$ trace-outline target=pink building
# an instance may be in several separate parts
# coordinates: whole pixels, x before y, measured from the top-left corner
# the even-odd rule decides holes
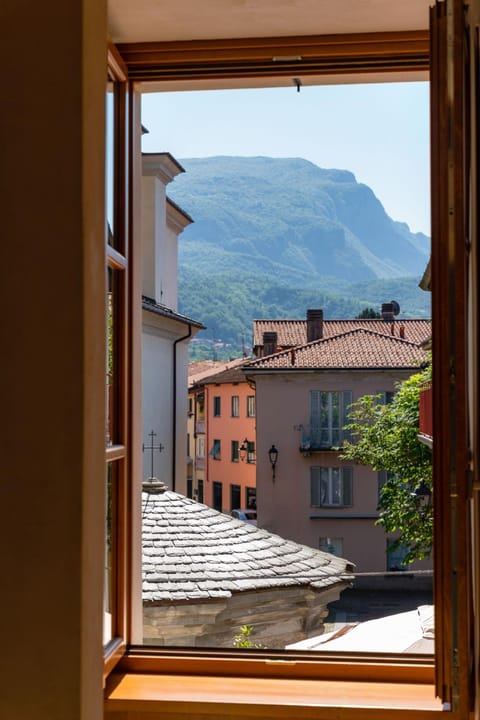
[[[196,378],[190,385],[190,396],[193,400],[192,404],[194,436],[188,444],[194,449],[193,468],[192,496],[219,511],[229,512],[234,509],[256,508],[256,444],[255,435],[256,413],[255,391],[247,381],[241,369],[246,361],[242,359],[230,363],[223,369],[200,379]]]
[[[347,422],[349,405],[365,394],[377,394],[387,403],[395,391],[396,384],[418,370],[427,355],[419,345],[431,332],[430,322],[426,320],[407,320],[388,322],[381,320],[323,321],[321,311],[309,311],[307,321],[256,321],[254,339],[259,359],[244,367],[245,376],[256,385],[257,409],[257,484],[259,526],[301,543],[332,552],[355,563],[357,572],[380,572],[402,568],[402,554],[387,552],[391,540],[376,523],[378,496],[384,477],[370,468],[342,461],[336,448],[342,445],[344,426]],[[273,444],[278,450],[275,478],[270,463],[269,450]],[[415,564],[417,569],[430,567],[428,563]],[[268,350],[274,354],[265,355],[265,347],[270,343]]]

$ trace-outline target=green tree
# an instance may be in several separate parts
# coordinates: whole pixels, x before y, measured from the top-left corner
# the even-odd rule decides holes
[[[377,319],[381,319],[381,314],[370,307],[366,307],[357,315],[355,319],[366,319],[370,318]]]
[[[350,422],[346,427],[350,432],[352,441],[345,441],[341,453],[341,458],[370,466],[376,471],[386,470],[386,480],[380,492],[378,509],[379,517],[377,524],[382,525],[387,533],[398,533],[398,537],[392,547],[406,546],[408,551],[405,557],[406,564],[431,555],[433,522],[432,503],[427,503],[418,491],[421,486],[432,492],[432,465],[431,450],[418,440],[419,394],[422,383],[431,379],[431,365],[398,385],[398,390],[391,403],[385,405],[380,402],[380,396],[368,395],[351,405]]]

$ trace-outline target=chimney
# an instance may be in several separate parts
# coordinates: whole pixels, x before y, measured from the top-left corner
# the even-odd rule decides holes
[[[296,352],[295,348],[291,348],[291,365],[294,366],[295,364],[296,354]]]
[[[404,339],[405,337],[405,326],[403,325],[401,325],[399,329],[399,334],[400,338]]]
[[[383,303],[381,309],[381,313],[382,317],[385,322],[394,322],[394,308],[393,303],[389,302],[391,303]]]
[[[307,309],[307,342],[310,342],[324,338],[323,337],[323,309]]]
[[[263,332],[263,349],[262,356],[265,356],[273,354],[277,351],[277,333],[272,331],[268,332]]]

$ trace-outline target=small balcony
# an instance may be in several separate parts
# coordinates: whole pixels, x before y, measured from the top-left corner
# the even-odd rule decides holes
[[[330,427],[322,428],[299,425],[300,437],[299,450],[304,456],[308,456],[313,453],[337,451],[338,447],[342,445],[343,434],[340,428],[334,428]]]
[[[198,470],[205,470],[205,457],[203,456],[197,456],[195,459],[195,469]]]
[[[206,420],[202,419],[201,420],[197,420],[195,424],[195,433],[198,434],[205,434],[205,421]]]
[[[418,439],[431,447],[433,439],[433,423],[432,400],[432,385],[430,381],[423,384],[420,389],[419,402],[419,432]]]

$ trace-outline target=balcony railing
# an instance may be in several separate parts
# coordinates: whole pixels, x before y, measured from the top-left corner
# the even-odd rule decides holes
[[[205,421],[204,419],[202,420],[197,420],[195,424],[195,432],[198,434],[205,434]]]
[[[195,459],[195,469],[198,470],[205,470],[205,457],[203,456],[197,456]]]
[[[423,384],[420,389],[419,404],[419,434],[432,438],[433,436],[432,404],[432,386],[430,381]]]
[[[297,426],[300,431],[299,451],[305,455],[309,455],[313,452],[321,452],[334,450],[342,445],[343,437],[345,433],[339,428],[324,428],[301,425]]]

